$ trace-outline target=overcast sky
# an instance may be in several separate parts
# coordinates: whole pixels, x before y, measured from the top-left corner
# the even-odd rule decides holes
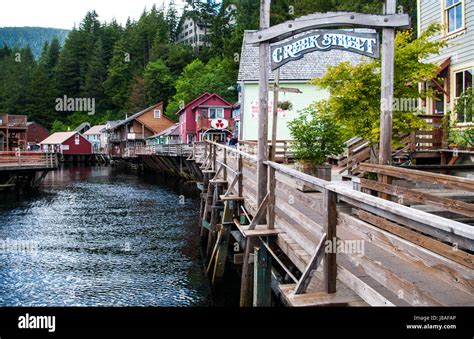
[[[31,26],[48,27],[70,29],[76,24],[77,27],[81,20],[89,10],[95,9],[98,14],[101,21],[111,21],[113,17],[120,23],[124,24],[129,16],[133,19],[138,19],[144,8],[150,9],[155,3],[159,9],[163,4],[167,5],[171,0],[1,0],[0,9],[0,27],[12,27]],[[181,0],[173,0],[178,7],[183,1]]]

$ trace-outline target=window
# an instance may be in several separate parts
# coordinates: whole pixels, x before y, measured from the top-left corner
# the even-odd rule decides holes
[[[161,118],[161,110],[154,110],[154,118],[158,119]]]
[[[202,115],[203,119],[206,119],[207,117],[207,111],[208,113],[207,109],[202,109]]]
[[[463,26],[463,0],[443,0],[445,4],[444,14],[447,33],[451,33],[461,29]]]
[[[79,134],[76,134],[75,137],[75,145],[79,145],[80,143],[80,138]]]
[[[209,118],[212,119],[220,119],[224,118],[224,112],[223,108],[210,108],[209,111]]]
[[[461,71],[455,73],[455,99],[454,101],[455,105],[461,100],[467,100],[466,98],[462,98],[462,96],[472,90],[472,78],[473,68]],[[473,122],[472,107],[470,110],[466,101],[465,107],[461,112],[457,112],[457,120],[460,122]]]

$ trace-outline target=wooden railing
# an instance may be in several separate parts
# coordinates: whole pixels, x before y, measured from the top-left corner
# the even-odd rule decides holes
[[[0,152],[0,168],[24,168],[33,167],[50,168],[54,168],[58,167],[58,161],[57,154],[53,153],[18,151],[10,151],[6,152]]]
[[[465,222],[474,222],[474,180],[466,178],[427,172],[390,166],[385,166],[374,164],[360,164],[359,171],[366,173],[373,173],[380,177],[382,176],[386,178],[385,182],[360,178],[352,178],[357,187],[370,193],[374,192],[400,204],[415,206],[428,212],[441,215],[448,215],[451,219],[458,220]]]
[[[27,116],[23,115],[12,115],[3,113],[1,114],[0,115],[0,127],[19,128],[26,128],[27,126]]]
[[[154,155],[175,156],[179,156],[188,157],[193,154],[193,146],[189,144],[167,144],[165,145],[155,145],[140,147],[136,147],[134,151],[134,155]]]
[[[257,237],[262,246],[268,246],[266,237],[272,237],[274,242],[288,257],[301,272],[301,278],[297,279],[291,295],[297,295],[305,292],[312,277],[317,277],[322,283],[323,290],[328,293],[336,293],[336,279],[355,292],[369,305],[440,305],[463,304],[474,301],[471,285],[474,267],[473,256],[468,252],[474,250],[474,228],[466,224],[431,214],[355,190],[350,183],[324,181],[275,162],[265,161],[268,181],[264,199],[261,204],[257,204],[257,159],[254,155],[216,143],[207,142],[194,147],[194,158],[202,164],[201,168],[215,172],[214,180],[223,180],[229,184],[223,198],[234,197],[244,200],[249,220],[247,226],[233,220],[246,239]],[[353,253],[328,250],[327,244],[335,240],[347,243],[361,240],[365,245],[365,253]],[[299,190],[300,181],[315,188],[315,193],[304,193]],[[451,286],[450,295],[446,295],[439,286]],[[247,250],[243,260],[245,268],[248,251],[253,252],[252,248]],[[322,274],[316,270],[322,261],[323,265]],[[438,289],[431,289],[433,283]]]
[[[287,163],[293,161],[293,153],[291,147],[292,140],[277,140],[275,148],[275,161],[279,163]],[[244,140],[239,142],[240,149],[249,154],[257,154],[257,141],[249,140]],[[269,141],[269,145],[268,154],[271,154],[271,141]]]

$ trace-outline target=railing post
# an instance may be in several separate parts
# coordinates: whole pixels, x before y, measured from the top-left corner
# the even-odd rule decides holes
[[[224,180],[227,180],[227,150],[225,147],[223,150],[223,161],[224,165],[223,172],[223,176]]]
[[[267,165],[268,169],[268,190],[269,198],[267,210],[267,220],[268,228],[270,229],[274,229],[275,219],[275,209],[276,199],[275,192],[276,180],[276,176],[275,178],[276,173],[275,169],[270,165]]]
[[[337,246],[334,246],[336,244],[337,208],[336,206],[337,202],[337,194],[326,188],[324,190],[324,204],[323,202],[324,220],[323,224],[324,228],[324,232],[327,236],[326,240],[333,243],[332,249],[330,252],[326,251],[325,254],[323,270],[324,274],[324,279],[323,284],[324,288],[327,293],[336,293],[337,264],[336,259]]]
[[[216,171],[217,167],[217,149],[216,144],[213,144],[213,170]]]
[[[243,158],[241,154],[239,154],[238,163],[238,171],[240,175],[239,174],[238,185],[238,196],[241,197],[243,196]]]

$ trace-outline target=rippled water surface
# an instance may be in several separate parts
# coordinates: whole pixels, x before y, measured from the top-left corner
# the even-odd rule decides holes
[[[194,306],[207,304],[209,295],[208,285],[200,261],[197,220],[198,212],[198,201],[191,185],[188,190],[172,184],[121,173],[109,168],[84,168],[66,168],[50,174],[43,182],[40,193],[19,197],[14,194],[0,196],[0,306]]]

